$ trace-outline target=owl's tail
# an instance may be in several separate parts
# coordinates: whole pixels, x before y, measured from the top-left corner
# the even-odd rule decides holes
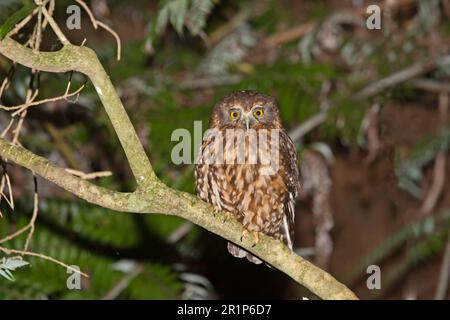
[[[237,258],[242,258],[246,257],[249,261],[255,264],[261,264],[263,261],[258,258],[247,251],[246,251],[238,246],[230,242],[229,241],[227,247],[230,254]]]

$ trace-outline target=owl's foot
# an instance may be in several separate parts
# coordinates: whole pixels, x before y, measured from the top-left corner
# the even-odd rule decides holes
[[[216,207],[214,207],[213,210],[213,216],[216,217],[217,215],[221,210],[220,208]]]
[[[242,242],[245,235],[249,233],[249,231],[244,227],[242,232],[241,234],[240,241]]]
[[[256,246],[256,245],[259,241],[259,232],[255,231],[253,232],[252,232],[254,240],[254,242],[252,246],[252,247]]]
[[[259,241],[259,232],[255,231],[250,232],[244,227],[243,231],[242,232],[241,237],[240,239],[242,243],[243,238],[246,234],[251,233],[251,234],[253,238],[253,242],[252,247],[256,246],[256,245]]]
[[[223,222],[224,223],[234,215],[230,212],[226,211],[225,212],[225,216]]]

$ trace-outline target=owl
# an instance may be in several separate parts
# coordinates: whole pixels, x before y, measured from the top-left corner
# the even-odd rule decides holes
[[[234,216],[244,226],[242,235],[249,234],[256,244],[261,233],[283,241],[292,251],[293,245],[295,212],[294,207],[299,188],[299,173],[295,146],[282,126],[278,107],[274,98],[254,91],[240,91],[228,95],[214,106],[210,119],[209,134],[205,134],[199,150],[195,170],[196,190],[199,197],[230,216]],[[234,257],[245,258],[254,263],[259,264],[261,260],[243,249],[238,244],[228,243],[228,250]]]

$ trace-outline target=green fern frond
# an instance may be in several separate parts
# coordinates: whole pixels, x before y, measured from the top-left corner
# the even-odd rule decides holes
[[[418,240],[424,237],[426,238],[430,238],[438,234],[448,232],[450,220],[450,210],[442,210],[436,217],[431,215],[427,216],[420,220],[405,227],[386,239],[360,261],[357,266],[352,269],[351,273],[347,276],[348,280],[345,282],[352,283],[362,274],[365,273],[367,266],[380,264],[383,260],[389,256],[403,245],[409,240]],[[416,259],[419,251],[415,251],[411,253],[413,258]]]
[[[435,134],[429,136],[415,146],[406,158],[402,160],[398,150],[396,150],[395,163],[395,173],[399,180],[399,187],[410,193],[412,195],[418,198],[422,197],[422,192],[417,183],[421,181],[424,175],[423,172],[424,167],[432,161],[440,151],[448,151],[450,147],[450,127],[443,127]]]
[[[160,2],[160,8],[155,19],[152,20],[149,26],[149,36],[147,40],[147,45],[152,47],[156,39],[161,36],[168,26],[171,25],[177,33],[181,36],[186,28],[191,35],[195,36],[201,33],[206,25],[206,21],[209,14],[217,1],[211,0],[165,0]]]

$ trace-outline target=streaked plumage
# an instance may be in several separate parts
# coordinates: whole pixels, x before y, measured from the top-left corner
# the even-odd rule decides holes
[[[195,170],[196,185],[197,193],[200,198],[216,207],[233,215],[243,224],[244,230],[254,234],[262,233],[284,241],[292,250],[293,242],[295,213],[294,208],[299,186],[299,176],[296,153],[294,145],[282,126],[277,105],[274,99],[269,96],[252,91],[240,91],[227,96],[215,106],[212,112],[210,122],[210,129],[218,129],[222,134],[221,142],[216,136],[205,136],[201,146]],[[225,132],[229,129],[244,133],[245,145],[243,152],[244,162],[208,163],[205,153],[217,155],[219,148],[223,147],[225,159],[238,160],[239,152],[235,144],[228,143],[230,139]],[[245,257],[256,264],[262,261],[234,244],[229,243],[228,250],[233,256],[241,258]],[[265,147],[263,153],[252,144],[246,134],[253,131],[248,129],[253,129],[257,134],[267,132],[267,145],[263,144],[259,134],[256,142]],[[270,150],[278,151],[279,161],[275,171],[270,174],[264,173],[269,161],[276,163]],[[255,163],[255,153],[260,156]],[[237,117],[233,112],[239,113]],[[275,133],[279,135],[270,136]]]

